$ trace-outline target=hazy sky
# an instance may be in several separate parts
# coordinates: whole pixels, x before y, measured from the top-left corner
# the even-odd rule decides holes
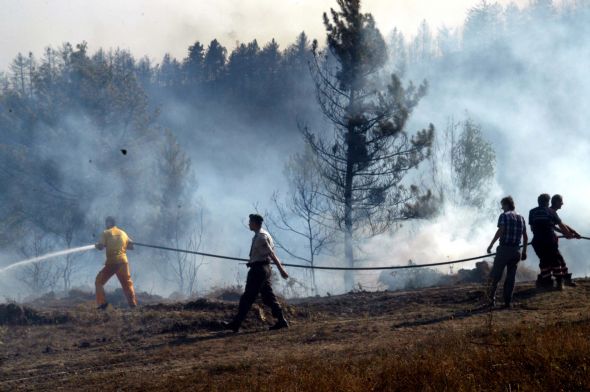
[[[188,46],[197,40],[206,43],[216,37],[229,49],[234,47],[236,41],[249,41],[255,38],[262,44],[274,37],[283,47],[294,41],[297,34],[304,30],[311,38],[324,38],[321,14],[337,4],[334,0],[123,0],[0,0],[0,70],[6,70],[9,63],[17,53],[31,51],[38,56],[45,46],[58,46],[65,42],[77,43],[86,40],[92,51],[99,47],[118,47],[129,49],[138,57],[146,54],[158,62],[166,51],[178,57],[184,57]],[[364,0],[363,10],[373,14],[381,31],[385,34],[397,26],[406,34],[412,35],[421,21],[425,18],[434,29],[442,25],[456,26],[462,23],[468,9],[478,4],[481,0]],[[520,6],[528,4],[529,0],[513,0]],[[507,4],[511,0],[499,0],[500,4]]]

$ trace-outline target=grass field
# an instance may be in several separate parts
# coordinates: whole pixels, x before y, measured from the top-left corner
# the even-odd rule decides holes
[[[288,331],[270,332],[265,329],[274,321],[268,312],[251,312],[242,332],[235,334],[221,330],[219,321],[229,319],[237,307],[236,303],[208,300],[169,304],[144,305],[133,311],[114,308],[99,313],[89,301],[65,305],[59,301],[33,309],[27,314],[0,317],[0,391],[30,390],[139,391],[150,390],[173,391],[197,390],[210,391],[250,390],[261,391],[489,391],[590,391],[590,280],[580,280],[576,288],[538,293],[531,283],[518,285],[515,296],[518,305],[512,309],[485,310],[482,286],[465,285],[400,292],[363,292],[293,301],[287,306],[291,327]]]

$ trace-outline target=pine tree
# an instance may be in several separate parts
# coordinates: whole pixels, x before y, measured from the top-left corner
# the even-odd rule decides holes
[[[227,65],[229,86],[231,86],[231,92],[233,97],[239,102],[243,102],[243,96],[252,96],[257,86],[258,65],[257,63],[260,50],[259,46],[256,40],[246,44],[239,44],[237,48],[232,51]]]
[[[182,77],[181,66],[179,62],[168,53],[166,53],[163,58],[162,63],[159,65],[157,74],[158,84],[165,87],[173,87],[177,86],[181,83]]]
[[[206,81],[211,82],[219,79],[222,75],[225,67],[227,50],[214,38],[209,45],[203,61],[204,72]]]
[[[387,58],[385,43],[371,15],[360,13],[360,0],[338,0],[339,11],[331,10],[331,19],[324,13],[324,22],[327,32],[328,48],[334,59],[335,67],[321,58],[314,41],[315,64],[314,77],[319,103],[324,114],[334,126],[335,132],[314,133],[307,128],[302,129],[305,139],[317,156],[326,185],[325,193],[332,205],[335,219],[344,236],[344,250],[347,266],[353,267],[355,259],[353,253],[355,235],[371,236],[386,231],[395,221],[412,217],[420,209],[407,207],[416,199],[418,188],[407,189],[402,183],[405,174],[428,156],[434,132],[433,125],[411,137],[403,129],[412,110],[425,93],[426,85],[403,87],[397,76],[393,74],[386,89],[382,91],[379,74]],[[346,289],[353,289],[354,275],[349,271],[345,277]]]
[[[187,58],[183,61],[183,68],[186,79],[190,84],[197,84],[201,82],[203,78],[203,66],[205,54],[204,50],[204,46],[198,41],[193,45],[189,46],[188,50],[188,54]]]
[[[408,55],[406,47],[405,39],[403,33],[396,28],[394,28],[390,38],[390,60],[393,64],[394,69],[395,73],[401,77],[404,77],[407,67],[408,59]]]
[[[492,144],[484,138],[480,126],[468,118],[462,125],[463,129],[452,152],[452,161],[455,185],[461,196],[463,204],[479,208],[483,208],[491,189],[492,181],[495,175],[495,170],[496,156]]]

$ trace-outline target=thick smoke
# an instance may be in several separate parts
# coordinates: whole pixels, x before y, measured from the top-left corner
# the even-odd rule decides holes
[[[528,220],[528,210],[536,206],[536,198],[541,193],[562,193],[567,203],[559,213],[563,220],[584,234],[590,230],[584,198],[589,186],[583,182],[584,174],[590,167],[588,157],[590,146],[586,138],[584,113],[590,99],[585,69],[589,66],[589,44],[581,38],[588,29],[582,21],[589,13],[588,3],[575,9],[553,7],[547,2],[535,2],[528,8],[520,10],[513,6],[504,8],[494,4],[482,4],[470,10],[460,41],[461,31],[440,31],[436,37],[423,27],[416,38],[403,48],[393,45],[392,67],[406,69],[406,79],[420,80],[426,78],[431,88],[412,116],[413,127],[420,127],[429,120],[438,126],[438,138],[449,118],[460,119],[467,117],[481,125],[485,138],[492,142],[497,156],[497,185],[490,195],[490,203],[497,207],[501,196],[510,194],[515,198],[517,210]],[[374,252],[384,260],[389,258],[404,264],[410,258],[416,263],[483,254],[495,230],[495,215],[483,220],[478,212],[448,202],[442,209],[442,215],[431,222],[420,224],[414,235],[407,228],[381,239],[386,249],[397,249],[390,253]],[[561,240],[560,246],[571,271],[579,275],[587,275],[588,268],[584,255],[588,244],[578,241]],[[530,248],[527,267],[536,269],[538,260]],[[392,43],[399,43],[399,33],[395,32]],[[374,243],[367,248],[384,249]],[[473,267],[473,261],[459,267]]]
[[[510,194],[515,198],[517,210],[526,217],[541,192],[564,195],[563,220],[588,236],[590,214],[583,199],[590,187],[583,179],[590,168],[585,116],[590,101],[587,71],[590,66],[590,44],[585,40],[590,4],[579,3],[576,10],[544,6],[542,1],[524,9],[485,4],[471,10],[463,29],[432,34],[422,27],[417,38],[391,47],[392,61],[387,72],[400,72],[406,81],[429,80],[429,92],[415,109],[407,128],[410,132],[434,123],[440,136],[449,121],[470,119],[481,127],[484,137],[492,143],[496,154],[496,175],[484,211],[447,198],[433,219],[405,223],[393,231],[371,239],[357,239],[362,266],[434,262],[483,254],[494,233],[499,208],[490,214],[487,206],[498,207],[499,197]],[[170,210],[161,210],[162,202],[153,190],[162,188],[163,177],[155,176],[168,128],[190,161],[190,172],[184,185],[182,206],[177,212],[189,225],[177,243],[185,248],[190,233],[200,234],[200,250],[247,258],[251,235],[247,228],[247,215],[256,209],[262,212],[273,210],[270,198],[274,191],[289,192],[282,168],[291,154],[302,151],[303,143],[297,130],[298,121],[329,132],[329,125],[320,117],[309,76],[298,78],[297,83],[282,80],[284,86],[298,85],[298,89],[280,91],[292,96],[278,99],[272,90],[222,100],[210,91],[228,88],[220,84],[193,91],[186,87],[163,86],[153,75],[141,84],[147,92],[150,108],[160,112],[153,126],[157,141],[136,145],[132,139],[105,144],[98,136],[105,130],[78,113],[69,113],[53,128],[86,130],[68,133],[67,144],[59,137],[43,139],[34,152],[38,158],[59,162],[59,171],[70,188],[96,181],[94,186],[82,190],[85,224],[74,245],[92,243],[102,227],[102,218],[110,209],[119,212],[121,225],[135,240],[166,245],[175,243],[163,226],[162,216],[170,216]],[[167,294],[178,289],[168,265],[176,257],[141,248],[129,256],[139,289]],[[244,283],[245,267],[232,262],[195,258],[195,262],[203,262],[198,275],[198,294],[212,287]],[[584,255],[589,245],[582,241],[562,241],[561,248],[571,270],[578,275],[587,275],[588,267]],[[75,285],[91,285],[103,258],[95,253],[78,256],[85,267],[77,273]],[[96,162],[107,161],[123,168],[126,164],[139,181],[130,186],[125,175],[102,176]],[[342,291],[342,274],[318,271],[320,293]],[[17,297],[27,294],[13,280],[1,277],[2,295]],[[342,251],[337,244],[319,258],[318,264],[339,265]],[[364,288],[379,288],[378,273],[365,273],[357,278]],[[412,178],[417,183],[431,176],[429,164],[423,164]],[[306,271],[291,269],[294,278],[309,286],[310,276]],[[236,104],[240,102],[265,102],[258,111],[250,111],[252,106]],[[17,260],[18,250],[2,257],[2,264]],[[526,265],[534,269],[537,261],[531,248]],[[289,245],[299,251],[305,245],[293,239]],[[283,252],[278,252],[285,262],[296,262]],[[250,92],[256,92],[256,83],[252,83]],[[455,268],[474,266],[471,262]],[[288,102],[284,107],[275,101]],[[164,72],[162,65],[154,71]],[[284,233],[276,233],[286,241]]]

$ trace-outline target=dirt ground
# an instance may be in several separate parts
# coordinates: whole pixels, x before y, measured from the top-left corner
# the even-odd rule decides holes
[[[266,328],[274,322],[267,309],[251,311],[241,331],[237,334],[221,330],[220,320],[230,320],[237,307],[236,302],[203,299],[184,303],[143,304],[133,311],[122,307],[110,307],[105,311],[96,310],[93,301],[81,296],[78,301],[51,301],[29,306],[10,304],[0,305],[0,391],[75,390],[93,391],[138,390],[220,390],[237,389],[280,390],[288,388],[263,384],[272,376],[274,364],[303,362],[319,358],[328,362],[362,357],[385,351],[401,355],[413,349],[428,350],[439,337],[464,332],[470,336],[488,330],[536,326],[542,328],[565,322],[587,323],[589,314],[590,280],[583,279],[575,288],[568,287],[563,291],[537,292],[532,282],[517,284],[514,308],[490,310],[482,306],[485,302],[482,285],[472,284],[398,292],[359,292],[336,296],[288,301],[286,308],[291,327],[287,330],[269,332]],[[234,385],[222,388],[223,380],[243,376],[258,379],[257,387]]]

